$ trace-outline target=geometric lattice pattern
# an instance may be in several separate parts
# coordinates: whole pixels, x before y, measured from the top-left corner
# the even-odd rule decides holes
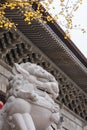
[[[87,96],[83,95],[78,89],[71,85],[66,84],[64,85],[61,84],[60,87],[60,94],[59,98],[58,98],[60,102],[64,103],[64,105],[68,107],[69,109],[70,107],[70,110],[74,111],[74,112],[86,120],[87,120]]]

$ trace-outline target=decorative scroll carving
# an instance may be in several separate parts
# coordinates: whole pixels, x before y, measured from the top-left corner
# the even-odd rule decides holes
[[[6,55],[7,54],[8,54],[10,50],[15,48],[17,44],[20,44],[21,40],[20,41],[20,37],[16,32],[10,31],[8,32],[3,33],[1,37],[0,38],[0,58],[4,58]]]

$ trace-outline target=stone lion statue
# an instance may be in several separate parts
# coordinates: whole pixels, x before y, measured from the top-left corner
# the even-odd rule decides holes
[[[35,64],[29,63],[30,62],[26,63],[23,63],[19,65],[20,64],[15,63],[12,72],[13,73],[9,80],[9,84],[7,87],[7,91],[6,96],[7,100],[3,108],[0,112],[0,130],[51,130],[55,129],[51,126],[54,124],[56,130],[58,130],[58,129],[60,122],[60,109],[58,105],[58,104],[55,103],[55,100],[59,93],[58,83],[53,76],[41,67]]]

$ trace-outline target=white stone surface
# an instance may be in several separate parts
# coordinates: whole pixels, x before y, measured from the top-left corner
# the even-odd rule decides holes
[[[59,105],[54,102],[55,98],[58,96],[59,92],[58,83],[52,75],[46,71],[41,67],[35,64],[29,63],[24,63],[20,65],[16,64],[15,65],[12,72],[13,72],[10,78],[9,79],[9,85],[8,85],[6,94],[7,100],[0,114],[0,119],[1,126],[3,130],[14,130],[12,129],[19,130],[52,130],[51,124],[52,126],[53,122],[56,126],[56,130],[60,127],[61,123],[60,118],[60,110]]]
[[[83,128],[85,122],[87,122],[83,120],[75,114],[69,110],[65,108],[63,108],[61,112],[62,113],[64,122],[63,121],[61,130],[84,130],[84,126]]]
[[[0,60],[0,91],[2,91],[6,93],[6,88],[8,84],[8,79],[11,75],[11,71],[10,67],[9,67]]]
[[[87,126],[83,125],[85,124],[85,121],[84,121],[79,118],[74,114],[71,114],[73,113],[67,110],[65,109],[67,108],[63,108],[61,112],[64,118],[63,120],[65,121],[63,122],[61,130],[87,130]],[[6,67],[1,64],[0,67],[0,91],[6,92],[6,88],[8,83],[8,78],[10,77],[11,73],[11,71]],[[0,130],[2,130],[4,129],[1,129],[1,124],[0,126]],[[50,128],[46,130],[50,130],[53,128]],[[11,129],[7,129],[7,127],[5,130],[9,130]]]
[[[8,83],[8,79],[5,77],[1,75],[0,76],[0,91],[4,92],[5,94],[6,92],[6,88]]]
[[[87,130],[87,124],[85,127],[84,125],[84,130]]]

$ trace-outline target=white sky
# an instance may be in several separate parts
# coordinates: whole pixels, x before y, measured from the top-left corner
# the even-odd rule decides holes
[[[87,32],[86,33],[82,33],[80,29],[75,29],[74,29],[70,31],[71,37],[71,39],[74,43],[84,55],[86,58],[87,56]],[[80,27],[78,28],[83,28],[87,31],[87,0],[83,0],[83,2],[80,6],[79,4],[79,7],[77,11],[75,11],[73,19],[73,24],[80,25]],[[51,8],[49,12],[50,12],[53,14],[51,15],[58,14],[61,9],[60,4],[59,6],[60,0],[54,0],[54,7],[57,7],[55,8],[57,9],[53,10],[50,5],[50,9]],[[60,22],[57,23],[59,24],[61,21],[64,22],[64,18],[60,16],[59,15],[59,20]],[[69,0],[71,3],[72,1],[71,5],[73,3],[73,5],[75,1],[79,1],[77,0]],[[64,27],[60,25],[63,29],[66,28]],[[68,0],[64,0],[67,2]]]
[[[72,30],[71,33],[71,38],[72,40],[81,51],[85,56],[87,59],[87,32],[86,33],[82,33],[81,31],[77,29],[78,30]],[[87,31],[87,0],[83,0],[83,4],[81,5],[80,6],[78,10],[78,12],[77,10],[74,19],[73,17],[73,22],[77,24],[77,25],[80,24],[82,28],[83,28]]]

